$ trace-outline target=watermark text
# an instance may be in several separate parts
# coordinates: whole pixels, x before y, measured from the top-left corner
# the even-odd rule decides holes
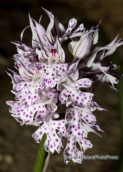
[[[114,155],[84,155],[82,156],[69,156],[66,158],[71,159],[78,159],[91,160],[98,160],[96,159],[101,160],[117,160],[120,158],[118,156]]]

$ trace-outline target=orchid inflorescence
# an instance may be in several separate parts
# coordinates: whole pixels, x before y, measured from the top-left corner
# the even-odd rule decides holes
[[[41,19],[37,22],[29,16],[30,25],[23,30],[21,34],[21,41],[12,42],[17,46],[18,54],[14,55],[15,63],[15,68],[18,70],[19,74],[9,69],[13,74],[13,76],[7,72],[12,79],[13,89],[12,93],[16,95],[16,101],[8,101],[7,104],[11,106],[10,113],[11,111],[13,117],[21,124],[32,125],[39,127],[36,132],[32,135],[36,142],[39,144],[45,132],[47,136],[44,146],[45,150],[50,153],[54,153],[54,151],[60,152],[65,139],[68,139],[64,151],[64,159],[67,164],[71,160],[81,164],[83,155],[86,149],[91,148],[93,145],[86,139],[89,132],[93,132],[98,134],[93,128],[103,132],[97,124],[96,126],[96,118],[92,111],[99,110],[105,110],[98,105],[94,100],[94,91],[106,81],[112,89],[116,90],[115,84],[118,84],[121,74],[119,74],[114,71],[118,67],[114,64],[110,63],[102,63],[102,60],[107,56],[111,55],[116,49],[118,47],[123,44],[121,40],[116,41],[117,37],[108,45],[100,47],[95,45],[98,41],[98,29],[100,22],[96,27],[92,27],[89,31],[85,29],[83,23],[76,27],[78,21],[74,18],[70,20],[67,28],[58,21],[51,12],[44,9],[50,19],[50,23],[45,31],[44,27],[40,24]],[[68,40],[69,38],[68,48],[73,57],[72,61],[68,63],[65,63],[65,53],[62,47],[62,42]],[[30,27],[32,32],[32,46],[25,44],[22,39],[25,29]],[[58,113],[57,110],[64,105],[66,103],[66,112],[62,113]],[[76,147],[79,143],[80,150]],[[80,158],[69,158],[71,157],[82,157]]]

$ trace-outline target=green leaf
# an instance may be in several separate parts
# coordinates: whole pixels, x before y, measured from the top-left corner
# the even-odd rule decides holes
[[[42,172],[46,172],[46,171],[50,157],[50,153],[48,153],[45,161],[44,164]]]

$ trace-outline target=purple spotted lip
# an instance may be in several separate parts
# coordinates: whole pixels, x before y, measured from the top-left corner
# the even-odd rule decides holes
[[[82,161],[83,154],[88,148],[92,148],[93,145],[86,139],[89,132],[93,132],[99,135],[93,128],[103,132],[96,123],[96,118],[92,112],[96,110],[105,110],[98,105],[94,100],[94,91],[105,82],[114,90],[116,91],[115,84],[118,84],[121,74],[116,73],[114,70],[118,67],[111,63],[102,63],[102,60],[113,53],[116,49],[118,47],[123,44],[121,40],[116,41],[117,37],[108,45],[100,47],[96,45],[98,38],[99,24],[87,31],[82,23],[76,29],[77,20],[73,18],[69,21],[67,29],[56,19],[52,13],[44,9],[50,19],[50,22],[46,30],[40,23],[41,19],[37,22],[29,16],[30,25],[23,30],[21,34],[21,41],[12,42],[16,45],[18,54],[14,55],[15,63],[15,67],[18,71],[17,73],[9,69],[14,74],[6,73],[12,78],[13,89],[12,93],[16,95],[16,101],[7,101],[7,104],[11,106],[10,113],[11,111],[13,117],[22,125],[33,125],[39,127],[33,135],[32,135],[36,142],[40,142],[44,133],[48,135],[44,146],[47,152],[52,153],[56,151],[59,153],[65,139],[67,139],[67,143],[64,149],[64,160],[67,164],[70,159],[74,162],[81,163]],[[65,53],[62,47],[62,42],[67,40],[69,39],[68,49],[73,56],[72,62],[68,63],[65,62]],[[29,26],[32,32],[32,45],[27,45],[22,41],[24,32]],[[61,109],[64,104],[66,104],[66,112],[58,115],[58,109],[61,105]],[[80,145],[80,150],[76,147],[76,143]],[[69,157],[79,157],[74,159]]]

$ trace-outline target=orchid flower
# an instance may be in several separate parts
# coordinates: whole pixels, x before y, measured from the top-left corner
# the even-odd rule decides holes
[[[86,139],[89,132],[93,132],[99,135],[95,129],[99,131],[103,131],[96,123],[96,116],[92,113],[96,110],[106,110],[100,107],[94,100],[94,92],[96,88],[106,82],[116,91],[115,85],[118,84],[121,75],[113,71],[118,67],[114,64],[110,63],[102,63],[102,60],[113,53],[116,49],[118,47],[123,44],[122,40],[116,41],[117,37],[109,44],[103,47],[96,46],[98,40],[99,24],[87,31],[82,23],[76,29],[77,21],[75,18],[71,19],[68,24],[68,28],[66,28],[56,19],[52,13],[44,9],[50,20],[50,21],[46,30],[40,23],[42,18],[38,22],[31,18],[29,13],[29,19],[30,25],[23,30],[21,34],[21,41],[12,42],[16,45],[18,54],[14,55],[15,67],[18,71],[17,73],[9,69],[14,74],[6,73],[11,77],[13,86],[12,92],[15,96],[16,101],[8,101],[7,104],[11,106],[10,111],[15,119],[22,125],[33,125],[39,127],[32,135],[36,142],[39,144],[45,132],[47,136],[44,146],[45,150],[50,153],[54,153],[55,151],[60,152],[65,139],[67,139],[67,143],[64,152],[64,160],[67,164],[71,160],[74,162],[81,163],[83,158],[83,153],[89,148],[93,147],[92,143]],[[73,56],[70,63],[65,63],[65,53],[62,47],[62,42],[67,40],[69,39],[68,49]],[[23,42],[24,30],[30,28],[32,32],[32,45],[28,45]],[[61,114],[57,112],[58,108],[63,106],[66,103],[66,112]],[[76,147],[76,143],[80,145],[80,150]]]

